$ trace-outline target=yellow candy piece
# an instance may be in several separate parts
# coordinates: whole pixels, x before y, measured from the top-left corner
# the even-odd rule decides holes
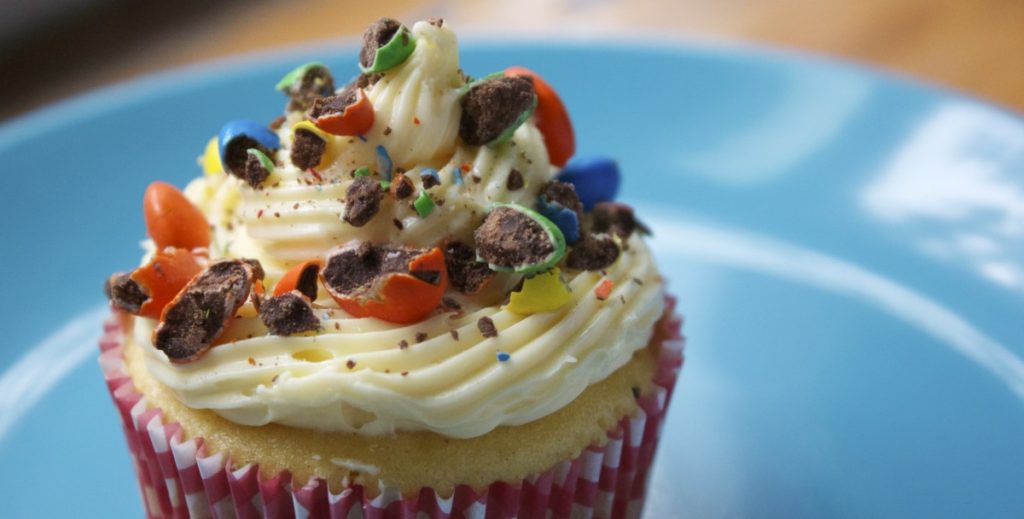
[[[219,154],[218,138],[214,135],[208,142],[205,148],[204,153],[201,159],[201,163],[203,170],[206,175],[212,175],[222,173],[223,170]]]
[[[320,161],[315,169],[319,170],[324,169],[331,165],[337,157],[340,151],[339,146],[339,140],[334,136],[325,132],[319,128],[311,121],[305,120],[293,125],[291,129],[293,140],[295,133],[299,130],[305,130],[310,131],[326,142],[325,150]]]
[[[555,310],[563,306],[572,299],[570,289],[560,276],[560,270],[556,267],[545,272],[525,279],[521,290],[510,294],[509,304],[505,307],[510,311],[519,314],[530,314]]]

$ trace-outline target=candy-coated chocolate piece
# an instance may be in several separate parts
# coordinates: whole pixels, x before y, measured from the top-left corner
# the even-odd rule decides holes
[[[393,172],[393,162],[386,148],[382,145],[377,145],[375,149],[378,166],[378,171],[381,177],[385,180],[391,180]]]
[[[590,211],[597,203],[614,200],[619,188],[620,180],[619,168],[614,160],[604,157],[582,157],[571,160],[557,175],[558,180],[572,184],[585,210]]]
[[[364,34],[364,45],[360,55],[360,68],[362,72],[368,74],[384,72],[401,64],[412,54],[416,46],[416,40],[409,29],[395,20],[387,18],[382,18],[370,26]]]
[[[526,76],[532,78],[534,87],[538,100],[535,116],[536,125],[543,135],[550,162],[556,166],[563,167],[575,152],[575,140],[573,127],[567,111],[562,101],[553,88],[542,78],[536,73],[523,67],[511,67],[505,70],[505,74],[511,76]]]
[[[204,174],[208,175],[212,175],[224,172],[221,162],[220,153],[218,143],[218,137],[215,136],[210,139],[205,147],[201,162]]]
[[[323,260],[318,258],[303,262],[292,267],[282,276],[275,286],[273,292],[273,296],[279,296],[287,293],[293,290],[297,290],[312,301],[315,301],[317,297],[317,283],[319,271],[323,266]]]
[[[536,313],[557,310],[572,300],[571,292],[567,284],[561,279],[560,271],[557,267],[525,279],[521,290],[513,292],[509,295],[509,302],[506,308],[514,313],[526,315]]]
[[[505,76],[498,72],[468,85],[460,100],[462,111],[459,130],[460,138],[467,144],[497,146],[507,141],[514,133],[533,113],[536,108],[538,100],[530,80],[517,76]]]
[[[144,217],[148,234],[159,250],[168,247],[176,247],[190,250],[209,246],[211,238],[209,224],[203,214],[175,187],[167,183],[158,181],[150,184],[144,193]]]
[[[317,99],[314,103],[310,113],[311,117],[319,128],[334,135],[345,136],[355,136],[364,134],[372,128],[375,117],[374,109],[371,101],[365,94],[364,90],[360,88],[334,96]]]
[[[580,222],[576,212],[542,196],[538,201],[537,208],[538,212],[553,222],[562,232],[568,245],[572,245],[578,242],[580,238]]]
[[[280,91],[286,92],[293,88],[298,87],[302,80],[311,72],[323,71],[328,70],[324,64],[317,62],[310,62],[299,66],[289,72],[276,84],[275,88]]]
[[[247,149],[248,154],[256,158],[259,162],[261,166],[269,172],[273,173],[275,166],[273,160],[269,158],[266,154],[258,149],[254,148]]]
[[[496,204],[489,212],[482,225],[474,231],[474,237],[477,247],[477,258],[487,263],[492,270],[503,272],[534,273],[546,270],[555,265],[566,253],[566,240],[560,229],[551,221],[535,211],[517,204]]]
[[[223,170],[241,178],[244,173],[245,163],[248,157],[247,150],[251,148],[256,148],[268,155],[281,146],[277,134],[265,125],[251,120],[240,119],[231,121],[223,126],[218,136],[219,152],[221,163]]]
[[[321,281],[331,296],[343,310],[356,317],[374,317],[394,323],[410,323],[423,320],[439,305],[447,284],[447,276],[443,254],[440,248],[426,250],[405,248],[388,245],[373,245],[366,242],[345,245],[329,252],[326,258],[325,266],[320,272]]]
[[[421,218],[427,217],[434,209],[436,205],[432,198],[424,191],[421,191],[419,195],[413,203],[415,209]]]
[[[135,270],[131,275],[131,279],[140,285],[150,297],[140,308],[139,315],[150,318],[158,319],[166,305],[171,302],[193,277],[203,270],[198,258],[188,249],[168,247],[155,253],[149,262]]]
[[[330,134],[320,129],[311,121],[305,120],[294,124],[292,127],[292,137],[294,142],[296,134],[301,131],[306,131],[311,133],[323,141],[325,146],[319,160],[316,165],[310,166],[316,169],[321,170],[326,168],[332,164],[340,151],[336,138]]]

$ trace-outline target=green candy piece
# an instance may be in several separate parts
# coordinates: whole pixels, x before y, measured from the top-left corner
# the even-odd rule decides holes
[[[416,39],[405,25],[402,25],[387,43],[376,50],[373,63],[370,67],[365,67],[360,64],[360,68],[363,73],[368,74],[384,72],[397,66],[404,62],[412,53],[416,46]]]
[[[497,138],[485,144],[490,147],[494,147],[502,144],[506,142],[512,137],[516,130],[532,116],[538,104],[538,99],[536,95],[534,95],[531,105],[519,115],[515,122],[504,130]]]
[[[288,73],[277,83],[275,87],[277,90],[285,92],[289,90],[291,86],[302,79],[309,70],[316,68],[326,68],[326,66],[319,62],[311,62],[302,65],[294,69]]]
[[[382,180],[381,179],[380,184],[382,190],[386,191],[390,188],[391,184],[391,181],[386,180]]]
[[[255,156],[260,163],[262,167],[271,173],[274,171],[275,165],[272,159],[271,159],[264,153],[258,149],[254,148],[247,149],[247,154]]]
[[[564,256],[566,252],[566,240],[561,230],[550,220],[539,213],[533,210],[515,203],[496,203],[491,207],[491,211],[499,207],[506,207],[522,213],[540,225],[546,233],[553,246],[553,251],[542,261],[535,263],[508,267],[489,263],[477,253],[477,261],[487,262],[490,269],[499,272],[511,272],[529,274],[545,271],[555,266]]]
[[[413,203],[415,209],[421,218],[425,218],[433,211],[436,205],[430,196],[425,191],[421,191],[418,197]]]
[[[355,170],[354,175],[355,177],[370,176],[370,171],[368,167],[364,166]]]

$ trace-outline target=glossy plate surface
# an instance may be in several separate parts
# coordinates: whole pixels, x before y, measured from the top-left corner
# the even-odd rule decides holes
[[[462,66],[476,76],[517,63],[535,69],[559,89],[573,116],[581,153],[619,157],[625,178],[622,196],[655,231],[653,247],[687,318],[688,358],[659,452],[646,517],[721,516],[1024,517],[1024,122],[1018,117],[976,101],[846,65],[763,50],[607,43],[482,44],[466,42]],[[142,508],[121,433],[97,366],[95,341],[105,312],[101,286],[105,275],[136,264],[142,236],[141,195],[148,182],[159,178],[181,185],[201,172],[194,160],[223,122],[238,116],[270,121],[285,103],[272,85],[297,63],[321,58],[341,77],[356,72],[354,49],[342,46],[282,53],[165,74],[67,102],[0,128],[2,270],[6,294],[0,301],[6,338],[0,349],[0,499],[6,517],[51,516],[138,517]]]

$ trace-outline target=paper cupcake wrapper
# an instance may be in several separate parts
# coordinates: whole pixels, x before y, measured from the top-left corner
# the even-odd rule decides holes
[[[123,331],[116,316],[105,323],[105,333],[100,343],[100,363],[110,392],[120,415],[148,517],[153,518],[384,518],[495,518],[574,517],[617,518],[640,517],[650,469],[664,417],[683,358],[684,340],[680,333],[681,319],[673,313],[674,300],[669,299],[668,318],[661,321],[663,340],[652,391],[638,399],[639,408],[635,416],[624,418],[608,435],[608,442],[585,449],[579,456],[515,483],[495,482],[479,493],[469,486],[458,486],[450,497],[441,496],[430,488],[421,488],[416,497],[403,497],[396,488],[382,487],[376,497],[370,498],[361,485],[351,486],[336,494],[329,491],[327,481],[317,477],[303,484],[293,480],[287,471],[269,476],[260,473],[257,463],[237,466],[223,454],[208,449],[201,437],[184,440],[180,424],[166,419],[160,409],[149,405],[125,371],[123,360]]]

